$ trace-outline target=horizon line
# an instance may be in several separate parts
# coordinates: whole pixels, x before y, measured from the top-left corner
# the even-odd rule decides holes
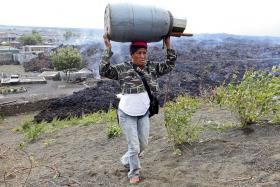
[[[97,30],[104,31],[104,29],[103,28],[99,28],[81,27],[69,27],[51,26],[39,26],[21,25],[12,25],[0,24],[0,27],[23,27],[38,28],[42,28],[59,29],[78,29],[93,30]],[[280,38],[280,36],[270,35],[257,35],[241,34],[237,34],[221,32],[216,32],[218,33],[192,33],[195,35],[210,35],[221,34],[237,36],[257,37],[267,37],[276,38]]]

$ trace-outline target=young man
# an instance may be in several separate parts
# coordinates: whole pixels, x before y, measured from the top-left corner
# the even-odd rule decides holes
[[[122,156],[121,161],[125,167],[129,168],[128,177],[131,184],[134,184],[140,182],[140,166],[139,155],[145,148],[148,144],[149,130],[150,126],[149,117],[149,112],[150,100],[142,81],[137,71],[143,74],[152,92],[158,90],[157,78],[171,71],[175,66],[176,56],[175,52],[171,47],[170,36],[163,40],[167,49],[166,54],[166,59],[164,62],[160,63],[151,62],[147,61],[147,42],[141,41],[132,42],[130,46],[131,61],[115,65],[110,65],[110,59],[113,54],[111,44],[107,33],[103,35],[105,48],[100,67],[100,75],[115,80],[119,80],[122,92],[122,96],[120,100],[118,112],[119,120],[128,143],[128,151]]]

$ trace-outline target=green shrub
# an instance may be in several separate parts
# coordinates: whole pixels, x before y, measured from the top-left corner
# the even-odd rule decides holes
[[[234,112],[239,118],[242,126],[244,127],[251,123],[257,122],[266,118],[271,118],[271,113],[276,113],[273,116],[271,121],[279,122],[279,118],[277,120],[277,116],[279,117],[279,102],[273,98],[280,95],[280,77],[278,77],[273,74],[269,74],[259,71],[246,71],[242,80],[238,85],[236,80],[234,78],[227,86],[223,85],[217,88],[216,93],[216,100],[220,106],[228,106],[230,110]]]
[[[107,137],[110,138],[116,137],[121,135],[122,131],[121,127],[116,123],[108,123],[106,126]]]
[[[198,132],[203,131],[202,127],[196,126],[190,123],[190,120],[193,115],[197,110],[199,106],[200,102],[198,99],[196,99],[188,97],[178,96],[180,97],[177,97],[175,102],[170,101],[166,103],[165,107],[164,108],[165,122],[165,126],[167,130],[168,136],[169,141],[173,144],[174,151],[178,152],[177,146],[184,143],[191,143],[196,140],[197,140],[197,136]]]
[[[112,108],[110,108],[108,112],[103,114],[104,123],[105,121],[106,123],[106,129],[107,137],[110,138],[116,137],[121,135],[122,131],[121,127],[118,125],[117,120],[117,114],[116,110],[115,110]]]

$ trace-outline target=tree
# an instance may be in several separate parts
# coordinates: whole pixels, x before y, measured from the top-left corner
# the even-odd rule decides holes
[[[75,33],[71,31],[66,31],[63,35],[66,41],[67,41],[71,38],[73,37],[77,37],[78,35]]]
[[[65,72],[66,76],[68,74],[68,78],[67,81],[69,80],[71,70],[76,69],[78,69],[82,67],[82,56],[79,51],[75,48],[71,46],[69,46],[65,48],[61,48],[51,54],[51,58],[53,65],[54,66],[56,70]]]
[[[38,32],[34,30],[32,30],[32,33],[24,34],[18,39],[24,44],[22,45],[36,45],[42,43],[42,37],[39,32]]]

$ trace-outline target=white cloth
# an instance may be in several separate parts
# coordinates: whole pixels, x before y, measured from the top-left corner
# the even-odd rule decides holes
[[[130,94],[126,94],[122,95],[120,100],[119,107],[123,112],[131,116],[140,116],[145,114],[149,108],[150,104],[150,100],[147,92],[141,92],[143,93]]]

